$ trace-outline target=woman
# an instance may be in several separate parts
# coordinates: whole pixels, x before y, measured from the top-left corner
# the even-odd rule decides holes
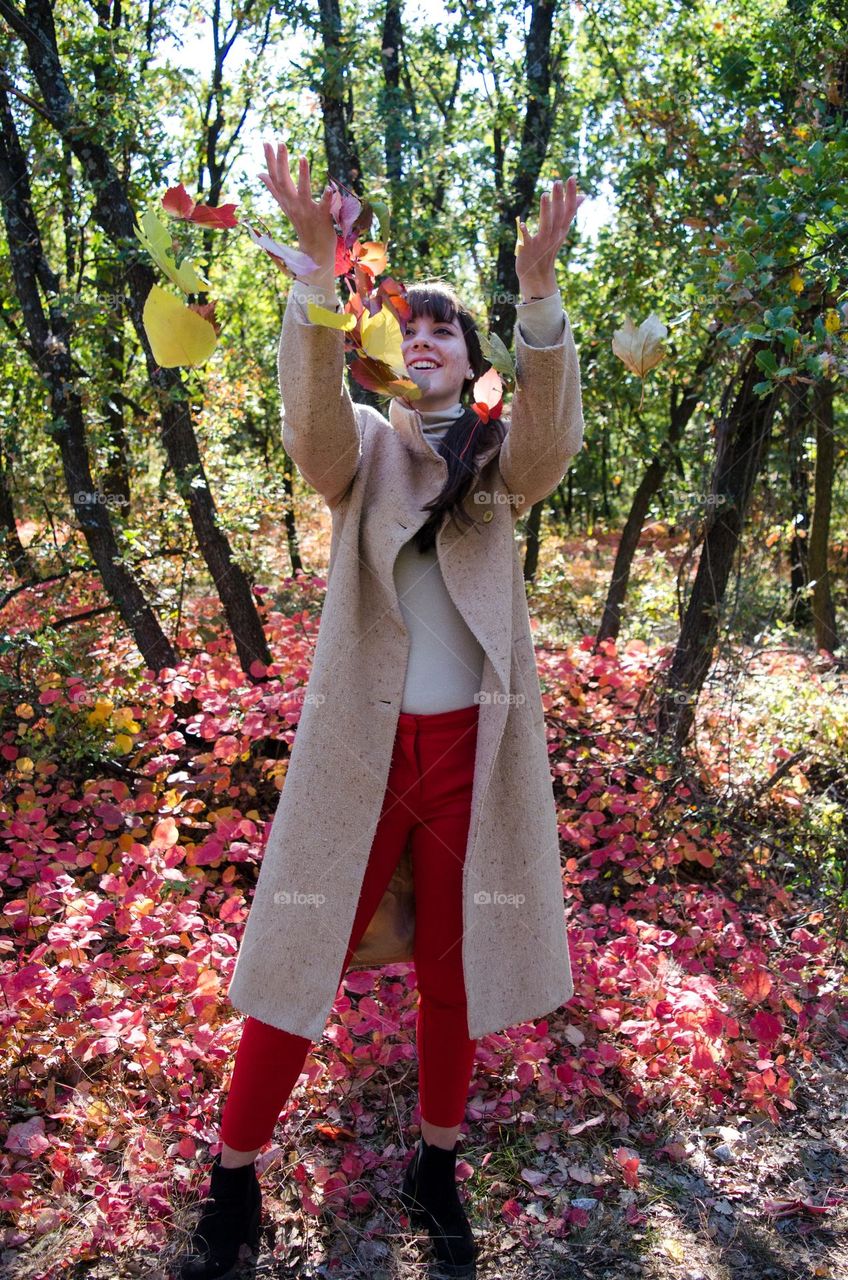
[[[233,1273],[241,1243],[257,1244],[261,1197],[254,1161],[272,1131],[409,838],[414,878],[421,1140],[406,1170],[401,1196],[414,1221],[426,1225],[443,1272],[473,1276],[477,1248],[455,1187],[455,1160],[478,1036],[557,1007],[573,992],[563,920],[558,839],[540,697],[522,578],[513,534],[515,518],[555,487],[583,440],[578,356],[556,286],[554,263],[580,202],[573,176],[541,197],[538,234],[524,233],[515,261],[522,295],[516,332],[517,380],[510,421],[483,422],[464,404],[485,367],[475,323],[451,288],[437,282],[411,286],[402,350],[408,372],[423,393],[413,409],[393,400],[388,419],[372,408],[353,404],[344,385],[343,332],[308,322],[307,301],[341,309],[334,291],[335,237],[328,189],[314,202],[307,161],[301,157],[297,187],[290,176],[286,146],[264,144],[269,173],[260,175],[298,232],[299,247],[320,265],[310,280],[293,282],[282,330],[278,365],[284,412],[283,442],[307,481],[323,495],[334,517],[328,587],[307,694],[228,995],[247,1015],[221,1120],[222,1148],[211,1167],[211,1193],[181,1273],[184,1280],[219,1280]]]

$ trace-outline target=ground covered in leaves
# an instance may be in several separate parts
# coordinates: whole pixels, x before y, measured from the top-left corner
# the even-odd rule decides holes
[[[576,991],[566,1008],[479,1041],[457,1168],[462,1197],[483,1248],[478,1274],[482,1277],[807,1278],[842,1279],[848,1236],[848,1007],[846,996],[844,777],[848,724],[843,676],[794,651],[736,654],[705,690],[694,748],[678,762],[653,738],[647,695],[664,650],[632,636],[617,645],[565,644],[548,622],[543,590],[534,617],[563,854],[563,885]],[[198,656],[158,682],[119,641],[60,662],[7,660],[3,677],[14,694],[0,737],[5,772],[0,813],[3,1104],[0,1125],[0,1268],[22,1280],[170,1275],[196,1217],[242,1021],[225,994],[296,727],[317,633],[323,580],[293,582],[262,608],[276,665],[253,684],[239,670],[209,601],[191,623],[207,640]],[[330,1020],[259,1163],[265,1202],[258,1276],[426,1277],[428,1251],[394,1197],[418,1134],[414,966],[399,965],[346,977]]]

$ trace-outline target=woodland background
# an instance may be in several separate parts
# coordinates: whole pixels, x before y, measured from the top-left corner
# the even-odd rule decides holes
[[[810,0],[385,3],[130,4],[0,0],[0,761],[2,1116],[0,1120],[0,1262],[16,1277],[165,1275],[188,1237],[241,1024],[225,993],[290,751],[320,620],[329,544],[329,515],[281,448],[275,354],[289,281],[244,231],[192,227],[191,258],[208,277],[220,332],[214,357],[197,369],[157,367],[142,325],[144,299],[160,276],[132,229],[175,183],[292,243],[291,230],[259,181],[265,139],[309,156],[317,192],[329,176],[390,209],[389,271],[404,282],[438,274],[456,283],[486,331],[513,343],[515,217],[534,220],[540,191],[573,171],[586,195],[559,262],[560,286],[581,355],[586,440],[560,488],[517,524],[546,709],[576,990],[567,1008],[479,1043],[459,1173],[484,1244],[482,1276],[837,1277],[846,1240],[848,785],[846,447],[848,443],[848,13],[844,4]],[[345,979],[331,1020],[263,1158],[266,1275],[418,1275],[418,1244],[392,1194],[417,1133],[414,969],[403,964]],[[640,377],[613,352],[613,333],[654,313],[669,329],[659,362]]]

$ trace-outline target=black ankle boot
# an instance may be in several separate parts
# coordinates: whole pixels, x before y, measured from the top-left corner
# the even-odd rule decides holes
[[[241,1244],[248,1243],[255,1254],[258,1248],[259,1228],[262,1198],[254,1163],[235,1169],[222,1168],[219,1153],[212,1163],[210,1193],[204,1204],[204,1211],[191,1238],[190,1254],[181,1265],[180,1280],[226,1280],[237,1273]]]
[[[429,1145],[422,1137],[406,1170],[400,1197],[413,1222],[427,1226],[441,1270],[450,1277],[473,1277],[476,1273],[475,1261],[479,1251],[457,1193],[455,1170],[458,1141],[451,1150]]]

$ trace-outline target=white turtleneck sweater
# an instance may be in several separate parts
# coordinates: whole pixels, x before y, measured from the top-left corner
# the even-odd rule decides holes
[[[431,714],[472,706],[480,690],[485,653],[448,594],[435,547],[421,554],[411,538],[401,548],[394,563],[393,576],[402,615],[411,638],[400,711],[418,714]],[[517,305],[517,321],[528,344],[541,347],[557,344],[565,327],[561,298],[556,292],[543,299]],[[465,410],[460,402],[448,409],[420,411],[424,437],[435,453],[450,423]],[[341,303],[328,293],[326,286],[293,280],[291,295],[327,306],[341,311]]]

